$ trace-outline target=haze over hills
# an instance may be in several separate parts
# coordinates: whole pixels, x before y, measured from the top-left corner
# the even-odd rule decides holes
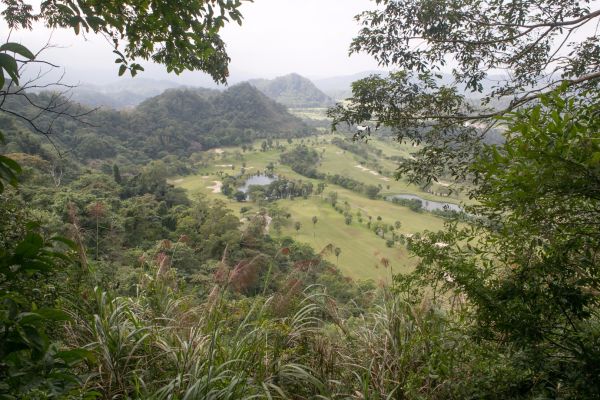
[[[300,108],[325,107],[333,105],[334,101],[328,96],[316,87],[314,83],[308,79],[296,73],[293,73],[270,80],[264,79],[258,79],[250,80],[249,83],[257,88],[263,93],[272,99],[291,108]]]
[[[72,100],[91,107],[100,107],[118,109],[131,108],[136,106],[145,100],[158,95],[169,89],[191,87],[182,85],[172,81],[137,78],[119,81],[108,85],[99,85],[85,83],[72,89]],[[268,97],[288,107],[295,108],[328,107],[334,104],[334,100],[320,90],[308,79],[297,74],[293,73],[270,80],[266,79],[254,79],[247,81]],[[223,88],[211,88],[216,91],[222,91]]]
[[[389,73],[382,70],[370,70],[348,75],[319,78],[311,80],[296,73],[290,74],[272,79],[252,79],[247,81],[268,97],[290,108],[304,108],[329,107],[337,101],[345,99],[351,96],[351,86],[353,82],[367,77],[374,74],[378,74],[384,77]],[[78,102],[86,106],[119,109],[133,108],[147,99],[160,94],[169,89],[177,88],[196,87],[200,86],[185,86],[170,80],[156,80],[138,77],[134,79],[123,79],[109,84],[103,85],[84,83],[74,88],[71,93],[73,101]],[[497,75],[491,75],[482,82],[485,91],[489,91],[496,82],[503,78]],[[453,77],[449,74],[442,74],[441,83],[448,85],[453,82]],[[202,85],[216,91],[223,91],[224,87],[215,87]],[[469,97],[478,98],[479,93],[467,93]],[[463,90],[464,86],[458,88]]]
[[[340,76],[334,76],[326,78],[319,78],[311,80],[318,88],[332,98],[338,101],[351,97],[352,93],[352,83],[358,80],[366,78],[372,75],[379,75],[384,78],[389,75],[389,71],[378,70],[362,71],[355,74]],[[506,77],[496,74],[490,74],[487,78],[482,81],[483,93],[491,91],[494,86],[506,79]],[[449,85],[453,85],[454,77],[448,73],[442,73],[438,84]],[[475,99],[482,97],[481,93],[468,91],[463,83],[462,84],[458,86],[459,91],[465,91],[466,96]]]
[[[125,79],[106,85],[100,85],[85,83],[77,87],[72,90],[72,100],[91,107],[99,107],[119,109],[134,107],[150,97],[156,96],[168,89],[184,87],[174,82],[166,80],[157,80],[141,78],[135,79]]]
[[[387,76],[388,72],[381,70],[371,70],[367,71],[364,71],[349,75],[334,76],[323,78],[313,79],[312,82],[322,91],[335,100],[342,100],[351,96],[351,84],[355,81],[362,79],[374,74],[379,74],[383,76]]]

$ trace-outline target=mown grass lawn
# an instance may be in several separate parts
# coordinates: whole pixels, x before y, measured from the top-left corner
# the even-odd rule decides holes
[[[396,233],[411,234],[427,230],[434,231],[442,228],[444,220],[428,213],[416,213],[407,208],[381,200],[374,200],[335,185],[328,185],[323,196],[313,196],[307,199],[279,200],[279,205],[289,210],[292,215],[289,226],[283,228],[281,234],[291,236],[299,241],[308,243],[318,252],[330,243],[342,250],[339,260],[339,268],[348,276],[354,279],[372,279],[376,281],[389,281],[391,271],[382,265],[382,257],[389,260],[393,273],[401,273],[411,270],[416,262],[402,245],[397,244],[392,248],[386,247],[386,242],[366,227],[369,215],[374,223],[380,217],[385,224],[394,225],[395,221],[400,221],[401,227]],[[200,170],[198,175],[174,178],[169,181],[177,186],[187,189],[192,197],[198,192],[212,199],[224,201],[238,216],[242,207],[249,207],[259,210],[254,203],[241,203],[227,198],[219,193],[214,193],[209,187],[219,180],[219,173],[239,174],[243,163],[247,174],[263,170],[271,162],[276,164],[275,173],[289,178],[312,181],[316,185],[319,181],[301,176],[286,166],[278,164],[280,152],[275,150],[262,152],[259,141],[253,145],[254,150],[243,152],[241,148],[223,148],[212,164]],[[384,187],[384,192],[395,193],[412,193],[428,199],[448,200],[423,193],[419,188],[400,181],[383,181],[380,177],[355,167],[359,163],[356,156],[328,143],[331,136],[322,136],[315,139],[304,139],[316,150],[323,153],[323,161],[319,168],[321,172],[342,174],[362,182],[374,184],[381,183]],[[338,204],[348,206],[353,216],[352,224],[346,225],[343,217],[325,200],[331,191],[338,192]],[[281,139],[279,143],[287,147],[298,145],[300,140],[296,139],[290,144]],[[293,225],[296,220],[302,224],[300,231],[296,232]],[[337,258],[333,254],[328,256],[328,260],[335,264]],[[312,216],[319,218],[317,224],[313,227]],[[358,222],[357,211],[362,215],[363,223]],[[393,148],[387,151],[406,151],[404,149]],[[388,233],[386,239],[392,236]],[[389,183],[390,189],[385,188]]]

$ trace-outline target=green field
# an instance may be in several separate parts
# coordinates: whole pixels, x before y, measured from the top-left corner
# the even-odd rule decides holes
[[[403,226],[396,233],[408,234],[442,229],[443,220],[427,212],[417,213],[407,208],[381,200],[372,200],[362,195],[334,185],[328,185],[323,196],[313,196],[309,199],[279,200],[278,204],[292,214],[289,226],[283,228],[282,235],[289,235],[302,242],[308,243],[318,252],[330,243],[342,250],[339,260],[339,267],[346,275],[356,279],[373,279],[377,281],[389,281],[390,271],[381,265],[381,258],[389,260],[393,273],[409,271],[417,261],[410,256],[404,246],[397,244],[392,248],[386,247],[386,241],[367,228],[366,223],[370,215],[374,223],[380,216],[383,223],[392,224],[399,220]],[[190,194],[201,193],[212,199],[221,199],[237,214],[243,206],[257,208],[254,203],[241,203],[230,199],[210,188],[222,173],[239,174],[243,164],[248,174],[263,170],[271,162],[276,163],[275,173],[289,178],[307,180],[317,184],[318,180],[308,179],[299,175],[286,166],[278,163],[280,152],[276,150],[260,151],[260,142],[254,144],[254,150],[244,152],[236,147],[219,149],[212,152],[214,159],[196,175],[171,179],[171,183],[188,190]],[[383,177],[357,168],[360,158],[329,143],[331,134],[303,140],[323,155],[322,164],[318,167],[321,172],[344,175],[366,183],[383,185],[383,193],[412,193],[425,198],[444,201],[453,201],[447,198],[438,198],[402,181],[391,180],[385,181]],[[351,225],[346,225],[343,218],[325,199],[329,191],[338,192],[338,204],[346,203],[354,217]],[[369,141],[388,154],[409,154],[410,146],[373,140]],[[295,139],[291,145],[282,139],[279,144],[289,147],[297,145],[301,140]],[[298,220],[303,226],[297,233],[292,224]],[[314,229],[311,219],[317,215],[318,221]],[[357,221],[357,211],[362,215],[363,223]],[[327,257],[333,263],[337,262],[335,255]],[[392,236],[388,233],[386,239]]]

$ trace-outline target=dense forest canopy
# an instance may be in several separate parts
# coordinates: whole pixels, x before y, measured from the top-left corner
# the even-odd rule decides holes
[[[80,161],[111,159],[119,154],[133,161],[146,162],[150,159],[161,158],[169,154],[187,156],[196,151],[206,150],[220,146],[248,143],[260,138],[281,138],[306,136],[313,132],[301,120],[288,113],[285,107],[271,100],[248,84],[239,84],[222,91],[203,89],[170,89],[160,95],[147,100],[131,111],[97,110],[93,112],[80,106],[70,106],[72,110],[76,109],[79,114],[87,113],[84,125],[66,116],[56,119],[49,116],[37,118],[36,124],[44,129],[51,126],[53,143],[63,151],[68,151],[71,156]],[[0,122],[7,141],[7,149],[12,152],[24,152],[27,148],[23,142],[25,134],[39,146],[45,141],[20,120],[7,117]],[[35,115],[38,111],[22,97],[10,97],[5,104],[6,109],[28,115]],[[36,99],[51,96],[51,94],[28,95]]]

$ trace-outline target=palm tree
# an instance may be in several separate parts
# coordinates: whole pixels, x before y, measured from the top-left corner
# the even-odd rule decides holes
[[[334,251],[334,252],[336,256],[336,265],[339,265],[339,256],[341,253],[341,249],[338,247],[336,247]]]
[[[313,216],[312,218],[313,228],[313,237],[316,237],[315,230],[316,224],[318,221],[318,220],[317,216]]]

